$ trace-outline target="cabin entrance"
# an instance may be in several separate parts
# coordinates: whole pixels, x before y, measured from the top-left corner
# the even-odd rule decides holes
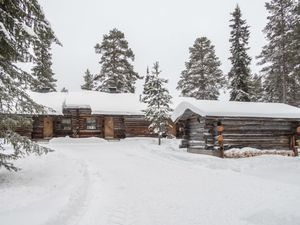
[[[114,137],[114,126],[113,117],[105,117],[105,138],[108,139],[113,139]]]
[[[43,136],[45,138],[51,138],[53,135],[53,119],[50,117],[45,117],[44,120]]]

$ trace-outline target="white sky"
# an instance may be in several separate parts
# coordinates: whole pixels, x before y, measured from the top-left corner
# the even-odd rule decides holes
[[[140,75],[144,75],[147,65],[152,66],[155,61],[159,61],[163,77],[169,79],[169,88],[171,93],[177,96],[176,85],[189,55],[188,48],[192,46],[197,37],[205,36],[209,38],[215,46],[216,53],[222,63],[221,68],[225,74],[230,70],[229,53],[229,26],[230,14],[238,3],[242,11],[243,18],[247,20],[251,34],[249,55],[253,58],[252,67],[253,72],[258,72],[255,58],[260,52],[265,42],[262,30],[265,26],[267,13],[264,6],[264,0],[146,0],[52,0],[39,0],[49,21],[57,36],[62,43],[63,47],[53,46],[53,67],[59,90],[64,86],[71,90],[79,90],[83,82],[83,74],[88,67],[92,73],[98,73],[100,69],[99,59],[100,55],[95,54],[94,47],[96,43],[100,43],[104,34],[115,27],[124,32],[126,38],[135,55],[135,69]],[[139,91],[143,82],[139,82],[137,86]]]

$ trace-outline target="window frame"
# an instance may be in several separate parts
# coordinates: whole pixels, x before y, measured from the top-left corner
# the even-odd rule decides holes
[[[64,131],[72,131],[72,119],[70,118],[62,118],[61,121],[61,130]],[[63,122],[65,121],[70,121],[67,123]]]
[[[90,117],[86,118],[86,129],[89,130],[96,130],[97,128],[97,121],[96,117]]]

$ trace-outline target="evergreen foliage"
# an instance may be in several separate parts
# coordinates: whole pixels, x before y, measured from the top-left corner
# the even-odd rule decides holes
[[[246,20],[243,20],[241,11],[238,5],[237,5],[233,13],[231,13],[232,17],[230,27],[231,27],[230,38],[229,40],[231,44],[230,51],[231,55],[230,59],[232,66],[229,73],[228,72],[230,95],[230,100],[235,101],[249,101],[254,97],[251,94],[251,75],[250,68],[251,58],[248,56],[247,51],[249,49],[248,45],[249,35],[249,27],[246,23]]]
[[[291,63],[293,68],[291,72],[290,87],[291,98],[290,102],[291,104],[296,106],[300,106],[300,1],[297,2],[299,3],[295,3],[292,12],[292,40],[291,44],[292,54],[291,60],[292,59]]]
[[[263,101],[264,91],[262,81],[262,77],[256,74],[253,77],[250,88],[251,92],[250,91],[251,97],[251,101],[254,102],[261,102]]]
[[[193,46],[194,47],[189,48],[190,55],[189,60],[186,64],[186,69],[182,71],[180,79],[178,83],[177,89],[181,91],[181,95],[187,97],[193,97],[197,99],[215,100],[218,99],[219,94],[219,90],[225,85],[225,80],[222,72],[220,68],[219,68],[221,64],[218,58],[215,54],[215,50],[210,40],[205,37],[200,37],[202,38],[197,38]]]
[[[158,134],[159,142],[160,146],[162,135],[167,133],[168,127],[170,127],[169,121],[170,117],[170,113],[172,110],[169,105],[171,104],[171,96],[168,91],[164,86],[168,81],[159,77],[161,72],[159,68],[159,63],[155,62],[152,70],[148,77],[148,81],[145,86],[146,91],[144,95],[143,100],[147,105],[147,109],[144,111],[146,119],[151,122],[149,128],[154,132],[152,133]]]
[[[43,112],[43,107],[35,103],[25,92],[25,88],[30,86],[37,81],[32,76],[16,66],[21,62],[26,62],[35,59],[35,55],[30,52],[31,48],[42,43],[38,34],[45,32],[48,30],[52,31],[37,1],[35,0],[28,1],[22,0],[0,0],[0,166],[12,171],[16,171],[19,169],[11,162],[31,153],[35,153],[39,155],[50,151],[50,149],[42,147],[33,143],[28,139],[19,135],[15,132],[15,128],[31,124],[31,119],[24,116],[17,116],[22,114],[27,115],[35,114]],[[11,150],[9,145],[13,147]]]
[[[134,55],[132,50],[128,47],[128,43],[125,38],[124,33],[116,29],[112,29],[107,35],[104,35],[101,44],[96,44],[95,49],[96,53],[101,55],[100,66],[101,64],[101,69],[100,74],[95,76],[96,86],[96,90],[99,91],[109,92],[109,88],[116,88],[117,92],[126,93],[135,93],[135,83],[137,79],[140,79],[140,76],[135,72],[132,64],[134,60]]]
[[[34,42],[34,48],[33,48],[35,56],[35,61],[34,59],[35,64],[32,70],[32,75],[36,78],[37,82],[32,85],[31,90],[38,92],[45,92],[45,90],[52,91],[56,91],[56,79],[53,78],[54,74],[51,67],[52,66],[52,62],[51,45],[54,41],[57,44],[61,45],[55,37],[53,32],[50,27],[45,27],[45,29],[36,31],[38,39],[39,40]]]
[[[149,67],[147,67],[145,79],[145,82],[143,86],[143,95],[147,95],[148,93],[149,86],[148,83],[150,79],[150,75],[151,76],[149,71]]]
[[[292,45],[293,41],[293,11],[295,8],[295,1],[291,0],[273,0],[266,3],[265,6],[269,14],[267,18],[268,22],[263,31],[266,35],[266,38],[268,42],[263,48],[262,52],[258,57],[260,60],[259,64],[264,66],[261,71],[264,78],[264,82],[265,96],[264,100],[272,102],[293,103],[293,92],[296,91],[294,85],[298,86],[291,75],[294,70],[293,59],[295,51],[295,46]],[[294,38],[298,39],[299,43],[299,36]]]
[[[85,82],[81,87],[82,90],[93,90],[95,86],[94,83],[94,78],[93,76],[88,69],[87,69],[84,76],[84,80]]]

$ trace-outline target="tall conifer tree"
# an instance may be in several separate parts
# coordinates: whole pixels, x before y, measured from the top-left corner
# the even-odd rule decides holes
[[[60,44],[55,37],[53,32],[50,27],[46,27],[45,29],[37,31],[37,36],[39,41],[36,41],[33,48],[35,55],[35,61],[34,59],[35,64],[32,70],[32,74],[36,79],[37,82],[34,83],[31,88],[34,91],[39,92],[52,91],[56,91],[56,79],[54,79],[54,74],[52,68],[52,62],[51,45],[54,41],[56,44]]]
[[[231,27],[230,38],[229,40],[231,44],[230,51],[231,55],[230,59],[232,66],[228,75],[229,80],[230,96],[230,100],[235,101],[249,101],[252,99],[251,92],[251,76],[250,67],[251,59],[247,53],[248,48],[249,32],[249,27],[246,23],[246,20],[243,20],[241,11],[238,5],[237,5],[233,13],[231,13],[232,17],[230,27]]]
[[[143,98],[143,102],[147,103],[147,108],[145,111],[145,116],[147,120],[151,122],[150,128],[154,133],[158,134],[159,142],[159,146],[161,143],[161,139],[162,135],[166,133],[170,124],[169,125],[170,113],[173,110],[170,108],[171,98],[172,98],[165,86],[168,80],[159,77],[161,72],[159,68],[159,63],[155,61],[153,68],[150,75],[148,76],[149,80],[146,84],[146,92]]]
[[[95,76],[96,86],[96,90],[101,91],[108,92],[110,88],[116,88],[117,91],[124,93],[124,92],[133,93],[135,92],[135,84],[136,80],[142,78],[135,72],[132,64],[134,60],[134,55],[132,50],[128,47],[128,43],[123,33],[117,29],[113,29],[108,34],[103,37],[101,44],[96,44],[95,49],[96,53],[101,55],[100,66],[101,64],[101,69],[100,74]]]
[[[206,37],[200,37],[202,38],[197,38],[193,46],[189,49],[190,55],[189,60],[186,64],[186,69],[182,71],[180,79],[178,83],[177,89],[181,91],[181,95],[187,97],[193,97],[197,99],[216,100],[219,95],[219,90],[225,85],[225,80],[222,72],[220,68],[219,68],[221,64],[218,58],[215,54],[214,46],[211,43]]]
[[[290,77],[291,77],[290,82],[290,91],[289,93],[291,94],[290,101],[291,104],[296,106],[300,106],[300,1],[298,0],[298,2],[296,1],[293,8],[292,13],[292,36],[291,47],[292,51],[291,64],[292,69]]]
[[[38,34],[48,29],[51,30],[50,26],[43,13],[40,6],[36,0],[27,1],[23,0],[1,0],[0,3],[0,115],[0,168],[3,167],[9,170],[19,170],[14,165],[12,161],[31,153],[41,154],[46,153],[50,150],[33,143],[27,138],[22,137],[15,132],[17,127],[26,126],[31,126],[31,120],[19,115],[24,114],[35,114],[43,112],[43,107],[35,103],[25,92],[25,88],[31,86],[35,81],[32,75],[27,73],[17,66],[19,62],[27,62],[35,58],[35,55],[31,53],[30,49],[36,45],[42,42]],[[12,144],[13,151],[7,151],[7,147],[4,143]]]
[[[268,42],[263,48],[262,52],[258,57],[260,60],[259,64],[264,66],[261,71],[264,77],[265,101],[288,103],[293,101],[290,93],[291,87],[290,83],[291,79],[291,73],[293,70],[292,62],[293,52],[293,46],[291,45],[293,37],[292,29],[293,15],[292,11],[296,3],[292,0],[273,0],[266,3],[265,6],[269,14],[267,18],[268,22],[263,31],[266,35],[266,38]]]

